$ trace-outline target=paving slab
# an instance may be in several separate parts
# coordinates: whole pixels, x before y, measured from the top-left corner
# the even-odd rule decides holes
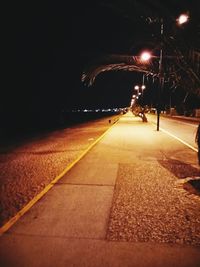
[[[117,176],[118,164],[116,163],[106,163],[101,159],[96,158],[98,159],[96,161],[94,158],[92,162],[87,156],[85,156],[84,161],[80,161],[76,166],[76,168],[71,169],[63,178],[58,181],[58,184],[66,183],[69,184],[78,184],[109,185],[115,185],[115,181]]]
[[[6,234],[3,238],[3,241],[0,245],[0,266],[13,267],[41,267],[45,266],[52,267],[64,267],[62,266],[72,267],[133,267],[198,267],[200,260],[200,254],[198,249],[189,247],[179,246],[173,246],[166,244],[138,243],[128,242],[110,242],[105,240],[85,239],[71,239],[47,236],[29,235],[10,235]],[[3,249],[6,245],[7,250]]]
[[[63,184],[59,185],[55,185],[53,189],[48,192],[39,202],[8,231],[9,234],[28,235],[55,236],[55,237],[94,238],[104,239],[106,234],[106,228],[112,200],[113,191],[113,187],[109,186],[77,185],[72,185]]]

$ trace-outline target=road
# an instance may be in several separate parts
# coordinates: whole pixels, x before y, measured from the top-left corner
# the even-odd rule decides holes
[[[195,137],[198,125],[198,122],[191,122],[190,120],[186,121],[181,120],[177,119],[172,119],[165,117],[161,117],[160,120],[160,125],[161,129],[167,130],[167,131],[193,147],[197,149],[197,144],[195,141]],[[155,125],[157,122],[157,117],[154,115],[148,115],[149,121],[153,122]]]
[[[88,153],[68,172],[61,177],[48,192],[3,235],[0,240],[0,260],[2,266],[9,267],[28,266],[32,267],[41,266],[47,267],[82,266],[109,266],[166,267],[170,266],[183,267],[198,267],[200,260],[200,196],[186,187],[189,179],[195,180],[199,174],[199,169],[197,163],[196,152],[176,139],[162,131],[157,132],[154,123],[143,123],[140,118],[128,113],[120,119]]]

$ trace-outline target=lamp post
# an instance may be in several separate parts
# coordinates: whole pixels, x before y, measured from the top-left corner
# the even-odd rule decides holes
[[[159,84],[158,91],[157,110],[157,131],[159,131],[160,123],[161,101],[161,93],[163,90],[164,83],[163,66],[163,61],[164,55],[163,57],[164,43],[163,39],[164,31],[164,27],[163,18],[161,18],[160,21],[160,51],[158,58],[159,58],[158,71]],[[157,58],[157,56],[152,56],[150,52],[148,51],[143,51],[139,57],[140,63],[145,64],[149,62],[149,61],[152,57]],[[181,14],[176,20],[178,25],[180,26],[185,23],[189,20],[189,18],[188,14]],[[137,85],[133,88],[138,91],[138,96],[140,87]],[[144,84],[144,74],[143,76],[143,80],[142,95],[143,93],[143,89],[145,89]],[[168,57],[172,58],[173,56],[172,57],[168,56]],[[154,20],[157,21],[159,20]]]
[[[159,105],[161,105],[160,101],[161,93],[163,89],[163,75],[162,71],[163,55],[163,40],[162,42],[163,37],[164,27],[163,23],[163,19],[161,19],[161,25],[160,29],[161,39],[161,43],[159,59],[159,82],[158,95],[157,112],[157,131],[159,131],[160,119],[161,106]]]
[[[158,71],[159,81],[158,97],[157,110],[157,131],[159,131],[160,119],[161,105],[160,101],[161,93],[163,89],[164,84],[163,67],[163,41],[164,27],[163,18],[161,18],[160,23],[160,37],[161,41],[160,46],[159,65],[159,73]],[[187,22],[188,22],[189,18],[188,14],[182,14],[177,18],[176,22],[177,20],[178,25],[181,25]]]
[[[146,88],[147,87],[143,84],[141,87],[142,91],[142,96],[143,94],[143,92]]]
[[[144,80],[142,85],[136,85],[134,86],[134,90],[138,91],[137,92],[137,98],[138,100],[139,96],[142,96],[142,101],[143,99],[143,92],[146,88],[145,84],[144,86]]]
[[[142,95],[143,97],[143,92],[146,88],[147,87],[143,84],[141,85],[136,85],[134,86],[134,90],[136,90],[138,95]],[[140,91],[141,88],[141,93]]]

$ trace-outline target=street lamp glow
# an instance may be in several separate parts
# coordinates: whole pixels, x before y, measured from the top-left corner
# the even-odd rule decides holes
[[[186,14],[182,14],[178,17],[177,21],[179,25],[181,25],[185,23],[189,20],[189,16]]]
[[[142,90],[143,90],[147,87],[144,85],[141,86]]]
[[[140,57],[141,61],[146,62],[150,60],[151,56],[150,52],[146,51],[145,51],[143,52],[142,52]]]
[[[139,86],[137,84],[134,88],[135,90],[139,90]]]

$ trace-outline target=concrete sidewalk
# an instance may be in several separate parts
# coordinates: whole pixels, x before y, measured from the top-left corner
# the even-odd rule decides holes
[[[0,266],[9,267],[28,266],[32,267],[91,266],[120,266],[155,267],[159,266],[194,267],[200,266],[200,198],[185,191],[183,187],[184,177],[178,177],[181,171],[188,172],[194,176],[199,173],[196,163],[196,153],[174,139],[161,132],[157,132],[150,123],[142,123],[140,119],[129,114],[125,114],[97,145],[62,178],[54,186],[46,195],[5,234],[0,238]]]

